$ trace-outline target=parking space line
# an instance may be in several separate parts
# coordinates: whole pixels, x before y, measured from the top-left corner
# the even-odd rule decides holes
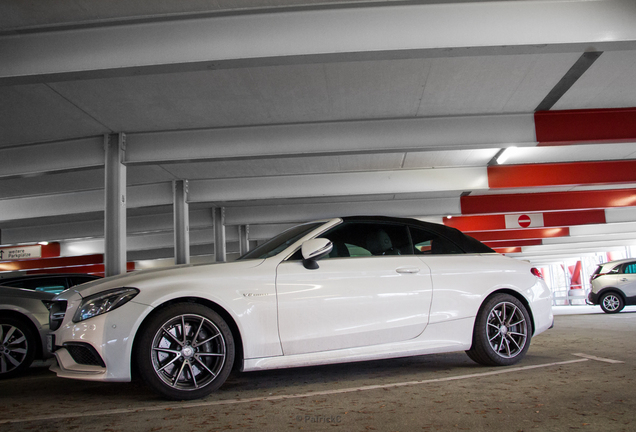
[[[625,362],[621,361],[594,356],[582,353],[573,353],[572,355],[585,358],[592,360],[609,363],[616,364],[620,363],[624,363]]]
[[[364,386],[285,395],[268,396],[240,399],[232,399],[208,401],[192,402],[177,404],[166,404],[144,407],[106,410],[78,413],[71,413],[44,415],[14,419],[8,419],[0,420],[0,424],[9,424],[24,423],[33,421],[58,420],[72,418],[79,418],[147,412],[227,405],[251,403],[265,401],[275,401],[322,396],[401,387],[478,378],[549,367],[589,361],[588,357],[581,359],[518,367],[493,370],[488,372],[422,380]]]

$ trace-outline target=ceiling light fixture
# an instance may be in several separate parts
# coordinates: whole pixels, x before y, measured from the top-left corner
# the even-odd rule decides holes
[[[515,146],[512,146],[501,150],[498,154],[495,159],[497,163],[498,164],[502,164],[509,158],[516,148]]]

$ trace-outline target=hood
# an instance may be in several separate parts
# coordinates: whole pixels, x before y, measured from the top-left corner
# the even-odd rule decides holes
[[[243,269],[253,268],[258,266],[265,260],[247,260],[226,263],[199,264],[195,265],[189,264],[181,265],[165,268],[151,269],[131,272],[126,274],[104,278],[72,287],[58,295],[56,299],[63,300],[67,300],[76,294],[85,297],[107,290],[124,287],[133,287],[142,290],[149,289],[156,285],[155,281],[162,280],[173,280],[175,284],[181,282],[186,283],[189,278],[196,277],[203,274],[207,277],[212,277],[230,272],[236,274]]]

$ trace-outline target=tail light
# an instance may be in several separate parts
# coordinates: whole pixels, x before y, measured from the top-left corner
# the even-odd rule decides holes
[[[531,273],[535,276],[541,279],[545,279],[544,278],[542,274],[538,268],[532,267],[531,269]]]

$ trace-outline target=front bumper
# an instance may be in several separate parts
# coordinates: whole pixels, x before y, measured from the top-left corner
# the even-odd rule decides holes
[[[59,329],[49,335],[51,339],[52,350],[58,363],[50,368],[60,377],[96,381],[126,382],[131,380],[131,359],[135,333],[141,321],[148,311],[149,307],[132,301],[115,310],[77,323],[72,321],[76,306],[70,304],[67,310],[62,324]]]
[[[54,352],[57,362],[50,367],[50,370],[56,373],[58,377],[88,380],[95,381],[93,380],[106,381],[106,368],[102,366],[90,365],[78,363],[71,353],[66,347],[61,347]]]

